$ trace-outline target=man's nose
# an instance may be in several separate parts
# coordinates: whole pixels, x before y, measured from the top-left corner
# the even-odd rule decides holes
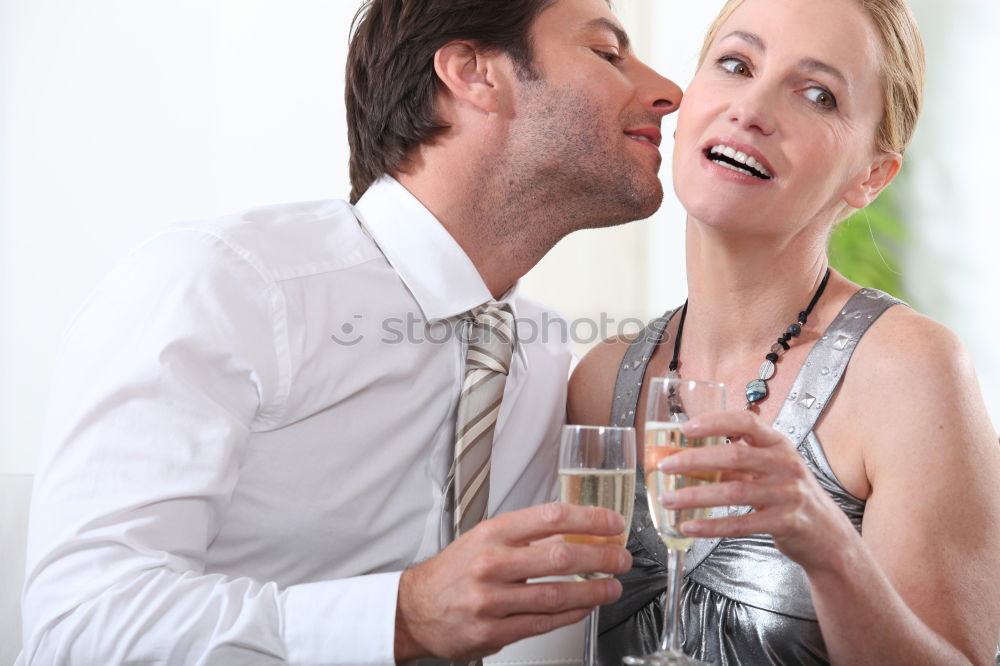
[[[681,88],[671,80],[663,76],[644,63],[640,62],[636,78],[639,100],[645,108],[658,114],[662,117],[674,112],[679,108],[683,94]]]

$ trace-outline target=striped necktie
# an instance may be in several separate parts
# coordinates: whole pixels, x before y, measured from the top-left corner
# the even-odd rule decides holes
[[[464,379],[457,412],[453,469],[452,499],[453,539],[465,533],[486,517],[489,497],[491,455],[494,431],[513,352],[515,333],[513,316],[508,306],[489,303],[472,310],[469,314],[474,318],[470,327]]]

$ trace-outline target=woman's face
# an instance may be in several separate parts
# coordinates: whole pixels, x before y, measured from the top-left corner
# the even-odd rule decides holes
[[[872,21],[855,0],[746,0],[723,24],[688,89],[679,113],[673,161],[674,187],[690,216],[717,228],[759,234],[793,234],[808,224],[825,231],[847,204],[860,209],[873,197],[872,182],[886,173],[873,168],[893,161],[875,150],[875,133],[883,113],[879,63],[881,50]]]

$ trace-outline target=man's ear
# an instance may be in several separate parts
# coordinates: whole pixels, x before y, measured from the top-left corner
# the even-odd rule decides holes
[[[882,152],[870,163],[865,171],[858,177],[844,196],[844,202],[852,208],[861,209],[870,204],[892,181],[898,173],[902,162],[901,154],[893,152]]]
[[[487,53],[478,48],[475,43],[468,41],[451,41],[436,51],[434,61],[435,71],[443,85],[455,99],[477,108],[486,113],[495,113],[499,108],[498,84],[502,82],[501,53]]]

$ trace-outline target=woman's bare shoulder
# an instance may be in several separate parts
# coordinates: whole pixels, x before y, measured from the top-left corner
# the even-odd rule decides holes
[[[969,355],[958,336],[944,325],[907,307],[897,306],[891,308],[882,315],[860,341],[849,369],[878,386],[903,383],[910,387],[906,392],[920,391],[929,379],[962,383],[974,373]]]
[[[576,367],[569,382],[568,421],[573,424],[594,425],[607,425],[610,421],[615,384],[620,366],[631,343],[638,334],[628,336],[619,336],[605,340],[598,344],[587,353]]]
[[[918,439],[927,442],[927,432],[949,432],[954,446],[966,446],[991,442],[995,446],[995,435],[981,393],[972,360],[958,336],[941,323],[905,307],[897,306],[887,311],[860,341],[845,375],[839,398],[853,407],[851,411],[881,443],[877,449],[891,456],[902,452],[892,442],[912,452],[920,445],[913,440],[918,433],[925,433]]]

